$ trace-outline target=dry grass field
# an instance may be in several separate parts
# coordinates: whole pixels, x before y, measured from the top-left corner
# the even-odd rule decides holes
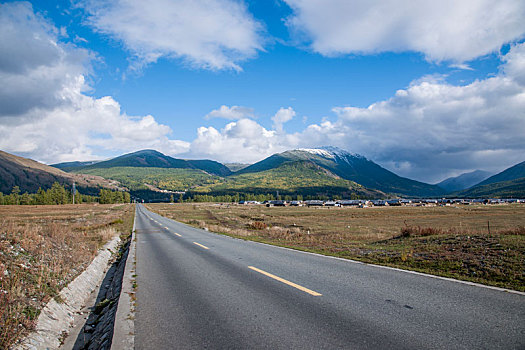
[[[94,205],[84,205],[22,206],[0,206],[0,349],[6,349],[16,340],[33,328],[42,307],[53,297],[58,298],[58,292],[84,270],[94,258],[98,249],[117,234],[130,234],[133,222],[134,208],[132,204]]]
[[[525,291],[525,204],[483,206],[389,207],[359,208],[318,207],[281,207],[247,206],[231,204],[189,204],[149,204],[148,208],[162,215],[188,224],[231,236],[373,263],[386,265],[518,290]]]

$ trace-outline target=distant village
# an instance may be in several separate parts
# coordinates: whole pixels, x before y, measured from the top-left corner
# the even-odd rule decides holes
[[[262,202],[256,201],[239,201],[239,205],[265,205],[266,207],[303,206],[313,207],[317,206],[332,207],[357,207],[361,208],[372,207],[399,206],[440,206],[463,205],[492,205],[518,203],[525,203],[525,199],[393,199],[391,200],[310,200],[301,201],[295,200],[290,201],[280,200],[271,200]]]

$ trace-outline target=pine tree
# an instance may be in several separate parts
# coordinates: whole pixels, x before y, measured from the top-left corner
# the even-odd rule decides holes
[[[10,204],[17,205],[20,203],[20,195],[19,197],[20,190],[19,186],[14,186],[12,189],[10,196]]]

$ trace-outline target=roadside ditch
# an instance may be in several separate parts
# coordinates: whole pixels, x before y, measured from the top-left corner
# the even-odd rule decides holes
[[[112,343],[116,316],[122,287],[122,283],[131,241],[131,235],[122,242],[113,262],[107,272],[100,287],[94,306],[92,306],[88,317],[81,329],[71,349],[80,350],[87,350],[110,349]]]

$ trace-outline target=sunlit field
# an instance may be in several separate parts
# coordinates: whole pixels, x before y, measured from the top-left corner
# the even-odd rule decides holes
[[[58,298],[59,291],[83,271],[96,255],[97,250],[112,238],[119,234],[130,234],[133,220],[134,206],[130,204],[116,204],[110,205],[84,204],[79,205],[25,206],[0,206],[0,349],[5,349],[16,340],[33,328],[43,306],[52,298]]]

